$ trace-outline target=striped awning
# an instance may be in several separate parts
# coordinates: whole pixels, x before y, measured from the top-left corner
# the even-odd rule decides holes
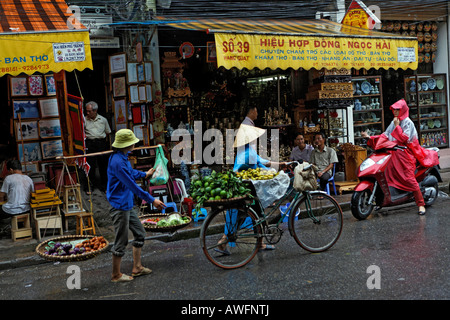
[[[92,69],[92,62],[89,37],[89,30],[78,21],[69,9],[64,0],[0,0],[0,77],[6,74],[17,75],[21,73],[31,74],[37,72],[47,73],[51,71],[56,72],[63,70],[71,71],[75,69],[82,70],[86,68]]]
[[[297,69],[301,67],[307,69],[314,68],[318,69],[325,68],[364,68],[368,69],[372,68],[417,69],[418,64],[417,45],[417,38],[398,35],[344,25],[327,20],[292,20],[270,19],[225,19],[189,18],[179,19],[160,17],[156,17],[152,24],[188,30],[204,31],[215,34],[217,60],[218,66],[244,68],[252,69],[256,67],[261,69],[292,68]]]

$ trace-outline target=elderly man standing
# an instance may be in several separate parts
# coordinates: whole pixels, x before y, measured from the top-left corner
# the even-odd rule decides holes
[[[86,145],[87,153],[95,153],[105,151],[110,149],[109,142],[109,135],[111,131],[110,127],[106,118],[98,114],[98,103],[91,101],[85,105],[86,111],[85,125]],[[89,174],[89,180],[92,186],[95,186],[104,192],[106,190],[107,180],[107,175],[108,155],[100,155],[98,156],[88,157],[87,160],[91,168]],[[97,166],[99,170],[100,182],[96,182],[96,172]],[[87,194],[90,194],[87,182],[84,187]]]

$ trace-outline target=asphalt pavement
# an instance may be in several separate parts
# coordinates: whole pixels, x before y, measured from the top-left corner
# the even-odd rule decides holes
[[[0,270],[3,270],[35,265],[49,262],[36,254],[35,250],[39,243],[36,239],[24,240],[13,242],[9,234],[4,232],[0,236]],[[112,243],[114,239],[113,228],[110,221],[108,212],[109,208],[105,194],[98,190],[94,190],[93,195],[89,197],[83,193],[85,207],[86,205],[89,209],[92,203],[92,207],[97,227],[97,234],[103,236]],[[190,226],[178,231],[173,234],[163,233],[148,233],[148,239],[160,240],[164,242],[178,241],[190,238],[198,237],[202,221],[197,222],[192,222]],[[441,174],[443,182],[438,185],[443,197],[448,196],[450,179],[450,149],[444,149],[440,151],[441,161]],[[351,192],[340,195],[334,196],[341,206],[343,211],[351,216],[349,211],[350,206]],[[74,221],[69,221],[69,229],[63,235],[75,234],[75,230]],[[41,241],[59,236],[59,234],[53,234],[53,231],[48,230],[46,236],[43,237]],[[402,206],[415,206],[414,202]],[[392,208],[384,208],[380,211],[387,210],[392,210]]]

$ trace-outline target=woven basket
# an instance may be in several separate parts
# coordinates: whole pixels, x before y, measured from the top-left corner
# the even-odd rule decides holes
[[[50,241],[57,242],[68,242],[76,240],[86,239],[90,239],[96,237],[92,235],[70,235],[66,236],[62,236],[49,239],[39,244],[35,250],[37,254],[47,260],[54,261],[68,262],[79,261],[90,259],[105,251],[109,248],[109,243],[105,238],[106,246],[100,249],[94,251],[86,252],[81,254],[62,256],[56,256],[45,254],[45,248]]]
[[[173,226],[162,227],[150,224],[143,224],[144,228],[148,231],[155,232],[173,232],[179,229],[183,228],[187,226],[191,223],[192,220],[189,216],[189,222],[186,222],[186,223]],[[169,216],[169,214],[150,214],[146,215],[139,216],[140,221],[150,218],[165,218]]]
[[[228,205],[243,201],[248,199],[248,197],[246,196],[241,196],[243,197],[238,197],[226,199],[216,200],[205,201],[203,204],[203,206],[213,206]]]

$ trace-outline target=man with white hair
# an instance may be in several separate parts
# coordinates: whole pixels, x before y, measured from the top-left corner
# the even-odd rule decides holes
[[[110,149],[109,142],[109,135],[111,131],[110,127],[106,118],[98,114],[98,103],[91,101],[85,105],[86,112],[85,123],[86,147],[86,153],[93,153],[105,151]],[[106,191],[107,177],[107,173],[108,155],[101,155],[99,156],[88,157],[87,160],[91,168],[89,172],[89,180],[92,186],[96,186],[102,191]],[[94,183],[96,180],[96,172],[97,166],[99,170],[100,182]],[[84,186],[84,188],[87,194],[90,194],[87,182]]]

